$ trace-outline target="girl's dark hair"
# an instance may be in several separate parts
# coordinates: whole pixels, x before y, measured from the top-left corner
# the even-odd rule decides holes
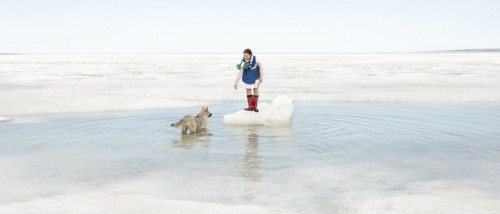
[[[245,53],[246,53],[250,55],[253,55],[251,50],[250,49],[246,49],[242,52]]]

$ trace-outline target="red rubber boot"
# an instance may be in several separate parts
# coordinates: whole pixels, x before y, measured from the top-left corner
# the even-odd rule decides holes
[[[253,95],[247,95],[248,108],[243,109],[246,111],[254,111],[253,102],[252,103],[253,99]]]
[[[254,95],[252,105],[253,103],[252,107],[253,105],[253,109],[255,112],[259,112],[259,110],[257,109],[258,103],[257,105],[258,101],[259,96],[258,95]]]

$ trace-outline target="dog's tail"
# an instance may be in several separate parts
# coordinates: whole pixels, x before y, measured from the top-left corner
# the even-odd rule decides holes
[[[177,128],[179,127],[185,122],[186,118],[185,117],[183,118],[176,123],[172,123],[171,126]]]

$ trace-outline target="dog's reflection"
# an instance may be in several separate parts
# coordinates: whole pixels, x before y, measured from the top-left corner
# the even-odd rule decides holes
[[[205,147],[208,147],[210,141],[210,137],[213,136],[212,134],[207,131],[207,129],[202,129],[195,133],[188,133],[190,134],[184,133],[182,134],[180,140],[174,140],[173,143],[174,147],[178,148],[189,149],[193,148],[194,147],[198,144],[200,144]]]

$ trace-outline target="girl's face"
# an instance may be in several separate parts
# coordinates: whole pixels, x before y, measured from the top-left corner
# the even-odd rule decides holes
[[[251,56],[250,54],[246,53],[244,53],[244,59],[249,60],[250,60]]]

